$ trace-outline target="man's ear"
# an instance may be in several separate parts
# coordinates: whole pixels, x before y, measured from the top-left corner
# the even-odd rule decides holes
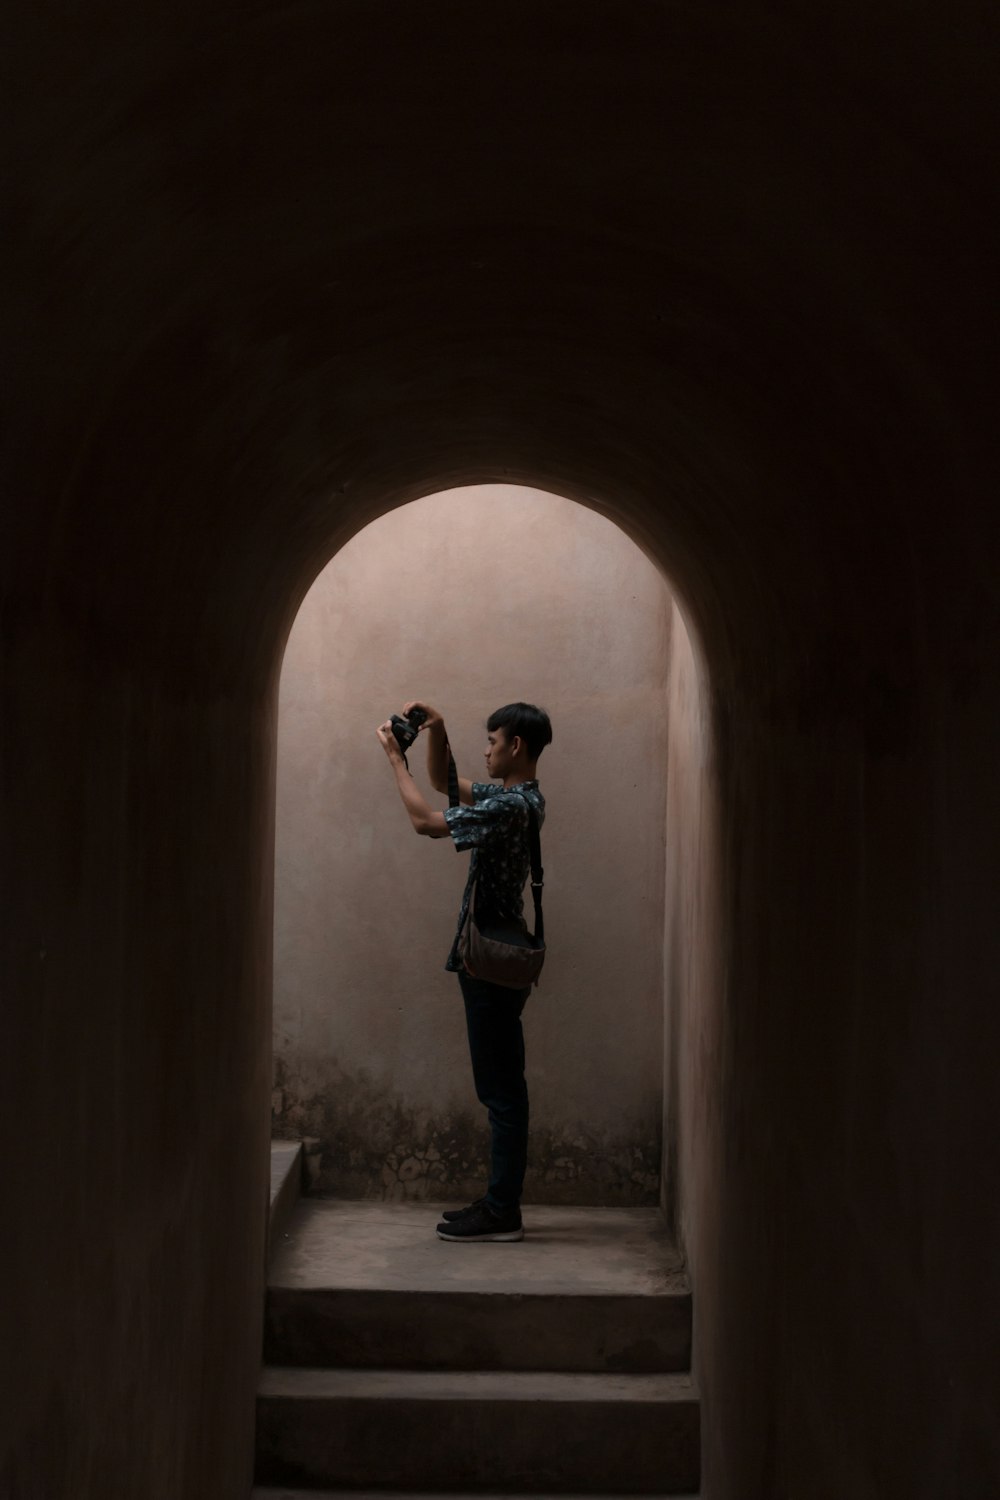
[[[521,752],[522,748],[525,748],[525,743],[520,736],[516,735],[509,741],[510,750],[513,757],[517,757]]]

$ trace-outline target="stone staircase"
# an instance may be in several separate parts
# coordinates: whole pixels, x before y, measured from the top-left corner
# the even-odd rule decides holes
[[[258,1395],[256,1500],[321,1500],[321,1496],[439,1494],[691,1496],[699,1484],[699,1406],[690,1371],[691,1297],[685,1275],[656,1211],[528,1206],[523,1243],[466,1245],[437,1241],[435,1207],[306,1199],[293,1206],[278,1188],[287,1221],[272,1226],[263,1372]]]

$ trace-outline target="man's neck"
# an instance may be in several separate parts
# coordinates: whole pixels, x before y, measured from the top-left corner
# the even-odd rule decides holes
[[[512,771],[504,778],[503,785],[505,790],[524,782],[536,779],[536,763],[533,762]]]

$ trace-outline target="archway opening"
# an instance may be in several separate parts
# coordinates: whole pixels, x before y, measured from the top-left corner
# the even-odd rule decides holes
[[[441,492],[399,507],[355,534],[317,578],[294,621],[282,668],[278,740],[275,912],[275,1132],[307,1138],[313,1186],[333,1195],[407,1201],[466,1199],[482,1190],[487,1138],[472,1089],[455,977],[443,971],[464,878],[450,843],[416,839],[403,813],[372,729],[412,696],[430,700],[444,712],[461,773],[481,781],[485,718],[495,706],[517,699],[540,702],[552,716],[555,738],[538,766],[549,809],[543,840],[550,955],[526,1016],[532,1125],[526,1200],[624,1206],[664,1202],[674,1219],[682,1164],[682,1014],[702,969],[688,951],[706,903],[692,897],[705,873],[679,867],[704,861],[703,800],[694,787],[705,771],[707,730],[699,668],[678,604],[664,576],[617,525],[573,499],[521,486],[492,484]],[[410,760],[419,784],[429,791],[420,743]]]

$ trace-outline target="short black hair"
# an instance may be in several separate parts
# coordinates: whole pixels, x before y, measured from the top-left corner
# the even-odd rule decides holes
[[[487,721],[487,729],[491,732],[503,729],[508,740],[517,735],[525,742],[531,760],[537,760],[543,750],[552,740],[552,729],[549,717],[545,710],[531,704],[516,702],[498,709],[492,713]]]

